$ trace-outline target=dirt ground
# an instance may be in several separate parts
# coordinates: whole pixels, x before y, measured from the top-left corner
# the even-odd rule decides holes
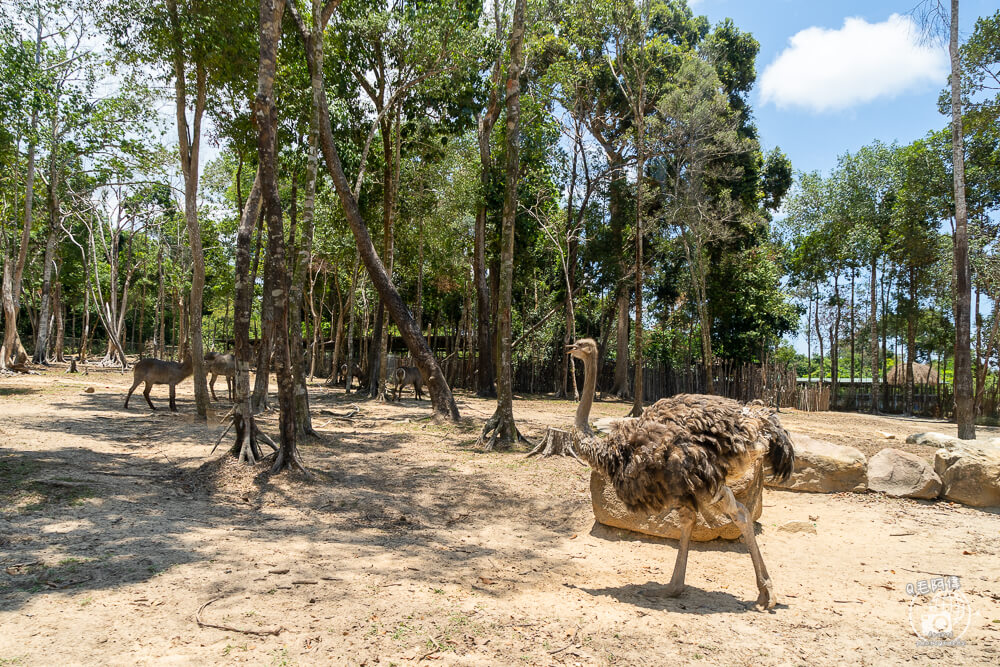
[[[460,393],[461,426],[429,423],[429,403],[409,398],[390,406],[360,401],[361,412],[353,423],[331,418],[355,401],[341,390],[312,388],[313,420],[323,438],[303,445],[302,454],[315,479],[266,475],[236,467],[212,447],[223,428],[216,413],[207,425],[195,422],[191,382],[179,388],[179,415],[168,412],[165,387],[154,390],[155,414],[138,397],[127,411],[121,407],[129,378],[108,370],[75,377],[55,371],[0,380],[0,665],[103,664],[596,665],[737,664],[1000,664],[1000,514],[946,503],[888,499],[874,494],[818,495],[766,490],[759,539],[780,603],[770,614],[752,610],[756,592],[750,558],[740,542],[694,544],[688,569],[689,591],[674,600],[647,595],[669,579],[677,543],[643,538],[595,525],[588,490],[589,471],[571,459],[526,459],[521,451],[484,454],[473,447],[479,429],[493,404]],[[962,647],[919,646],[910,625],[907,585],[940,574],[956,574],[973,613]],[[948,424],[880,417],[789,412],[782,416],[788,428],[856,446],[869,454],[884,446],[899,446],[907,433],[926,430],[955,431]],[[514,412],[529,437],[537,438],[547,425],[570,425],[575,407],[570,401],[517,399]],[[625,414],[627,405],[598,402],[594,416]],[[813,523],[816,533],[778,530],[791,519]],[[263,427],[274,433],[273,413]]]

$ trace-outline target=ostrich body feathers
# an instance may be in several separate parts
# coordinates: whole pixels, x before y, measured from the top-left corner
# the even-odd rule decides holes
[[[611,481],[619,497],[630,511],[654,513],[674,506],[686,506],[696,511],[717,500],[722,486],[737,479],[760,458],[767,456],[776,477],[785,479],[791,474],[794,456],[788,435],[771,411],[763,405],[743,405],[733,400],[717,396],[688,394],[662,399],[646,409],[639,418],[622,420],[613,425],[608,438],[583,437],[577,446],[578,453]]]

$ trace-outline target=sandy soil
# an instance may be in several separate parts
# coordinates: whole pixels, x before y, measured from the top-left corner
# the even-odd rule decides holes
[[[718,665],[1000,663],[1000,512],[866,495],[818,495],[766,490],[759,539],[781,603],[771,614],[749,608],[756,595],[750,558],[738,541],[694,545],[685,595],[672,600],[648,596],[650,589],[669,580],[677,543],[639,537],[594,525],[586,469],[570,459],[525,460],[523,451],[485,454],[473,448],[479,426],[492,411],[491,403],[460,394],[463,425],[440,426],[427,422],[428,404],[410,399],[391,405],[360,403],[362,412],[354,423],[330,419],[352,401],[339,390],[313,389],[314,420],[323,437],[302,447],[313,481],[237,469],[211,448],[223,427],[194,423],[190,382],[179,390],[179,415],[166,411],[165,388],[154,391],[155,414],[139,399],[126,411],[121,406],[128,379],[112,371],[76,376],[52,374],[0,379],[0,665],[103,664],[206,664],[655,665],[693,663]],[[920,647],[909,625],[907,584],[939,574],[957,574],[974,613],[962,647]],[[946,431],[948,425],[885,418],[787,413],[789,427],[872,450],[890,443],[872,432]],[[514,405],[523,430],[536,438],[547,425],[569,425],[573,403],[525,398]],[[816,534],[777,529],[790,519],[813,523]],[[596,416],[624,414],[624,404],[599,403]]]

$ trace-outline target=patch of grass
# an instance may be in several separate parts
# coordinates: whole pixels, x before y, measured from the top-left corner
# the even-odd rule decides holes
[[[410,626],[405,623],[400,623],[395,629],[392,635],[392,640],[399,642],[403,641],[413,630],[414,628]]]
[[[291,664],[287,648],[283,647],[272,652],[272,659],[270,664],[276,666],[286,666]]]

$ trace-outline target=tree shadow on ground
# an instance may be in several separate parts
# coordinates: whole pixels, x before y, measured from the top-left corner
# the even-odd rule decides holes
[[[114,589],[147,582],[169,568],[191,563],[216,563],[215,535],[232,535],[276,549],[288,541],[304,540],[313,550],[341,560],[343,548],[369,556],[392,554],[393,562],[406,563],[405,577],[438,586],[443,580],[475,585],[479,563],[503,557],[522,563],[536,562],[539,572],[553,569],[547,551],[552,535],[526,529],[524,541],[515,545],[467,544],[468,533],[488,527],[497,513],[527,512],[536,517],[561,516],[570,511],[560,499],[527,501],[512,493],[504,478],[479,469],[473,479],[455,473],[450,461],[409,460],[399,450],[415,436],[413,432],[372,433],[380,428],[325,433],[320,441],[303,444],[304,459],[315,474],[311,483],[289,475],[269,476],[264,465],[249,471],[253,480],[248,493],[196,483],[193,466],[208,453],[208,448],[193,449],[190,444],[210,445],[215,439],[203,426],[174,415],[157,413],[110,415],[121,410],[118,396],[94,393],[77,402],[54,403],[56,417],[18,418],[18,426],[40,433],[42,439],[23,448],[0,448],[0,489],[12,489],[0,505],[0,610],[17,610],[37,596]],[[222,590],[233,593],[259,585],[214,573]],[[496,576],[497,584],[478,589],[486,595],[505,595],[504,577]],[[337,562],[336,571],[361,576],[359,562]],[[73,446],[46,446],[47,440],[68,442]],[[314,567],[323,560],[310,558],[301,566]],[[402,576],[394,569],[380,575]],[[87,438],[100,440],[89,447]]]

